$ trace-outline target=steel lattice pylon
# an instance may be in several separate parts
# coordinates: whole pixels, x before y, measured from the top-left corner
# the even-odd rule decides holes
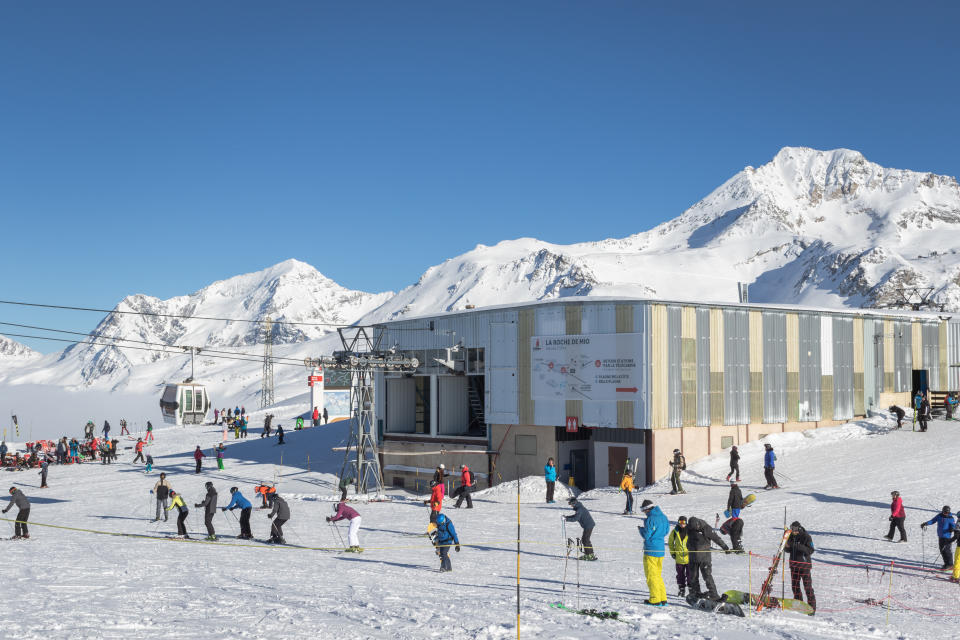
[[[272,348],[272,329],[273,325],[271,317],[267,316],[264,325],[264,355],[262,381],[261,408],[265,408],[274,404],[274,378]]]
[[[304,360],[306,367],[318,366],[351,370],[350,414],[352,423],[340,476],[351,475],[354,479],[356,493],[383,492],[383,482],[377,442],[374,395],[374,374],[377,369],[392,370],[409,370],[418,368],[420,362],[415,358],[407,358],[381,348],[385,328],[381,325],[371,326],[353,326],[338,329],[343,349],[334,353],[332,357]]]

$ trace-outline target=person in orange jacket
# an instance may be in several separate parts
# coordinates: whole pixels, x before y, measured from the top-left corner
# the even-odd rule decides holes
[[[142,438],[138,438],[137,442],[135,446],[136,455],[133,461],[135,464],[138,460],[144,462],[143,452],[144,444]]]
[[[442,503],[444,495],[443,490],[443,485],[435,480],[432,480],[430,484],[431,488],[431,496],[428,502],[431,509],[430,518],[430,522],[436,524],[438,515],[439,515],[442,507]]]
[[[471,493],[473,485],[473,476],[467,465],[463,464],[461,467],[461,485],[453,492],[452,497],[456,496],[458,499],[454,506],[456,508],[460,508],[465,498],[468,510],[473,508]]]
[[[267,508],[269,499],[271,495],[276,493],[276,488],[272,486],[267,485],[266,482],[262,482],[255,487],[255,493],[261,495],[262,499],[262,508]]]
[[[634,490],[633,477],[631,470],[626,470],[623,475],[622,481],[620,487],[626,494],[626,505],[623,513],[624,515],[633,514],[633,498],[632,494]]]

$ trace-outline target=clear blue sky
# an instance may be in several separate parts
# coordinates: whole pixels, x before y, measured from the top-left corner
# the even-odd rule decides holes
[[[166,298],[292,257],[307,261],[346,287],[371,291],[397,290],[415,281],[427,267],[474,247],[524,235],[561,243],[627,236],[675,216],[743,167],[766,163],[782,146],[849,147],[886,166],[960,175],[958,95],[960,5],[953,3],[812,2],[794,6],[768,2],[690,3],[547,1],[473,2],[74,2],[4,2],[0,8],[0,219],[5,241],[0,252],[0,298],[112,308],[126,294],[143,293]],[[0,320],[89,331],[100,317],[0,308]],[[24,341],[46,352],[60,345]]]

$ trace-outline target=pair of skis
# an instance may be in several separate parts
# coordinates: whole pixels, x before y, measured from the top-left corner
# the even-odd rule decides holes
[[[780,566],[787,543],[791,534],[791,529],[786,528],[773,560],[766,579],[763,584],[757,600],[756,611],[760,611],[766,606],[771,606],[770,594],[772,589],[772,581]]]

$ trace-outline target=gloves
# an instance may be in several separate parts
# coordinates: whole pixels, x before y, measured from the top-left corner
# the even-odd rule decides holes
[[[225,512],[227,510],[226,507],[222,507],[221,510],[223,512]]]
[[[150,493],[152,496],[154,493],[154,492],[151,488]]]
[[[888,520],[892,522],[893,520],[893,516],[890,516]]]
[[[332,517],[328,516],[325,518],[328,523],[331,522],[331,518]]]
[[[459,542],[457,545],[456,543],[455,550],[456,552],[460,552],[461,548]]]
[[[268,519],[272,519],[273,515],[271,514],[267,514]]]
[[[202,506],[201,503],[196,503],[195,506],[195,508],[198,508]]]
[[[927,523],[923,523],[920,525],[921,529],[925,529],[927,527]]]

